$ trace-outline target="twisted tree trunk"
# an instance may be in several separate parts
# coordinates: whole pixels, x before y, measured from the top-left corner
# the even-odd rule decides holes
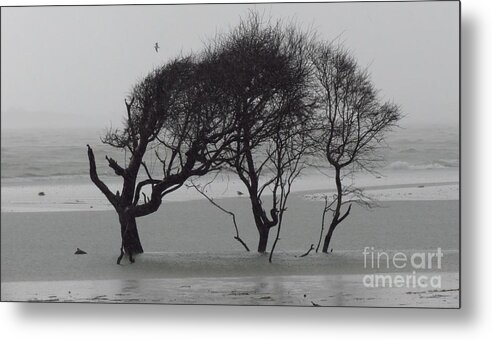
[[[119,220],[121,228],[122,248],[127,255],[131,256],[145,252],[144,251],[139,237],[135,216],[129,213],[119,213]]]
[[[325,237],[323,246],[322,251],[324,253],[328,253],[328,249],[334,232],[336,228],[349,214],[351,209],[351,204],[345,213],[340,217],[341,210],[343,203],[342,199],[343,195],[341,179],[341,168],[337,166],[335,169],[336,170],[335,174],[335,178],[337,190],[337,201],[332,221],[329,228],[326,236]]]
[[[252,205],[252,209],[256,226],[259,234],[258,249],[256,250],[260,253],[265,253],[267,249],[269,234],[271,228],[277,225],[278,219],[276,213],[271,212],[272,218],[271,220],[267,217],[265,212],[262,207],[260,200],[256,196],[255,194],[251,194],[250,198]]]
[[[133,255],[143,253],[143,248],[139,236],[136,221],[136,216],[133,212],[132,198],[135,188],[136,171],[130,172],[126,169],[122,169],[115,161],[107,157],[110,167],[114,169],[116,173],[122,177],[124,182],[122,195],[118,192],[115,194],[109,190],[105,183],[100,180],[97,173],[95,158],[92,150],[88,144],[88,155],[90,167],[90,177],[93,182],[102,192],[113,206],[118,215],[121,228],[121,253],[117,261],[118,265],[125,254],[129,256],[131,262],[134,262]]]

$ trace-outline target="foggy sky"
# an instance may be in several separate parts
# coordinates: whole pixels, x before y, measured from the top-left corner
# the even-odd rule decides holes
[[[1,116],[2,128],[25,126],[30,127],[91,127],[118,126],[125,113],[124,99],[133,85],[155,67],[182,52],[197,51],[217,32],[225,32],[238,23],[241,16],[246,16],[249,8],[255,8],[266,17],[293,19],[302,27],[315,29],[321,38],[331,40],[338,36],[353,53],[361,65],[369,68],[372,78],[382,97],[398,103],[406,116],[402,125],[406,126],[426,124],[457,125],[459,106],[459,2],[423,2],[419,3],[351,3],[224,5],[178,5],[144,6],[5,8],[1,10]],[[161,48],[157,54],[152,47],[158,41]]]

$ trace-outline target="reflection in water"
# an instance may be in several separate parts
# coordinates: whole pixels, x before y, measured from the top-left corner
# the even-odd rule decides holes
[[[457,273],[442,273],[443,286],[441,290],[397,288],[366,288],[362,283],[362,275],[320,275],[204,278],[142,279],[116,280],[32,282],[14,282],[2,283],[2,301],[92,302],[133,303],[190,304],[226,304],[249,305],[346,306],[408,306],[431,307],[458,307],[459,288],[459,278]]]

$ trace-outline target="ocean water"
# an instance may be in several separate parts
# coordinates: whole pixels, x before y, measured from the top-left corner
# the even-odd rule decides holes
[[[46,129],[34,130],[2,129],[1,144],[1,179],[10,182],[26,179],[57,178],[79,178],[88,176],[89,172],[86,144],[90,144],[95,152],[99,175],[106,176],[111,175],[111,170],[105,164],[104,156],[108,155],[124,162],[125,154],[121,151],[101,143],[100,137],[104,135],[104,130],[80,129],[50,130]]]
[[[428,169],[459,168],[459,129],[447,127],[427,127],[425,128],[403,128],[395,130],[388,134],[387,141],[388,147],[382,152],[386,159],[385,168],[394,170],[405,169],[413,169],[417,170]]]
[[[112,157],[124,166],[125,160],[124,152],[101,143],[100,138],[104,134],[104,130],[86,129],[42,130],[16,130],[8,129],[2,129],[1,142],[1,178],[3,183],[50,178],[55,179],[88,178],[88,165],[86,144],[90,144],[94,150],[100,176],[107,177],[112,175],[111,169],[106,166],[105,155]],[[457,128],[431,127],[427,128],[401,128],[388,134],[386,142],[388,146],[380,151],[386,161],[380,164],[381,169],[391,171],[454,168],[459,167],[459,132]],[[155,162],[149,162],[155,166]]]

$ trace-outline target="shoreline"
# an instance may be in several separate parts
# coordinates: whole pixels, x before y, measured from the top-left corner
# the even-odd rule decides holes
[[[1,191],[2,197],[1,209],[2,213],[7,212],[77,211],[105,211],[114,209],[107,200],[89,180],[82,182],[66,182],[67,179],[58,182],[51,179],[46,181],[40,180],[25,182],[2,183]],[[420,170],[392,172],[388,176],[377,178],[373,176],[365,175],[354,178],[360,188],[364,188],[367,193],[374,195],[374,199],[383,201],[404,200],[457,200],[459,196],[459,178],[457,169]],[[332,181],[325,176],[315,172],[300,177],[294,184],[291,192],[297,195],[313,195],[335,191]],[[208,194],[217,199],[237,198],[239,191],[245,192],[243,185],[239,180],[225,176],[217,179],[207,190]],[[181,189],[164,198],[162,202],[183,202],[206,199],[194,189],[183,186]],[[107,182],[109,188],[115,192],[119,189],[118,177]],[[197,183],[206,183],[210,178],[196,179]],[[407,193],[398,195],[397,188]],[[265,197],[270,196],[265,191]],[[43,196],[38,195],[43,192]]]
[[[73,256],[69,261],[74,270],[73,272],[51,272],[47,275],[42,274],[26,276],[14,276],[14,278],[2,278],[2,283],[15,282],[56,282],[80,280],[98,281],[117,280],[162,279],[242,278],[257,277],[336,275],[399,274],[410,273],[409,268],[398,269],[391,266],[371,267],[364,267],[364,259],[361,251],[354,250],[344,251],[338,251],[326,254],[320,253],[313,253],[305,257],[300,257],[303,251],[275,252],[272,263],[268,262],[269,253],[263,254],[238,250],[234,252],[211,253],[207,252],[150,252],[137,255],[135,263],[131,263],[125,258],[120,265],[116,265],[116,256],[110,256],[102,254],[92,254],[81,256]],[[459,251],[455,249],[442,249],[444,262],[438,272],[458,273],[459,269]],[[400,249],[396,250],[384,249],[391,256],[400,252],[407,254],[430,251],[422,249]],[[419,273],[426,274],[436,272],[435,268],[418,271]],[[82,269],[86,269],[82,276],[78,274]]]
[[[357,206],[352,209],[351,217],[334,233],[333,254],[312,253],[308,256],[300,258],[312,244],[318,243],[323,195],[332,192],[325,177],[305,176],[292,193],[281,236],[271,264],[267,256],[245,251],[234,238],[235,232],[229,215],[221,212],[197,193],[178,195],[166,201],[156,213],[139,219],[138,226],[145,253],[137,256],[135,264],[129,264],[126,258],[121,266],[116,265],[120,244],[120,227],[113,209],[91,183],[47,186],[2,186],[1,301],[184,304],[335,306],[370,306],[459,308],[459,186],[454,171],[433,172],[431,176],[394,176],[377,181],[369,178],[358,179],[358,183],[369,184],[364,192],[381,200],[381,205],[369,211]],[[441,270],[422,270],[419,274],[440,276],[444,280],[441,289],[427,289],[375,287],[367,288],[362,282],[365,274],[389,272],[385,269],[365,269],[362,251],[367,245],[389,253],[402,252],[409,253],[435,251],[439,246],[445,255]],[[214,190],[214,199],[236,215],[241,237],[253,251],[257,241],[257,232],[252,224],[249,197],[238,197],[236,193],[238,186],[221,180]],[[87,251],[87,255],[73,255],[77,247]],[[393,276],[410,272],[403,270],[388,270]],[[46,196],[38,196],[36,190],[46,191]],[[269,248],[275,236],[271,233]],[[25,198],[17,202],[12,197]],[[435,180],[441,172],[446,175]]]
[[[458,273],[441,272],[442,284],[439,288],[431,287],[368,287],[362,283],[364,279],[361,275],[300,275],[249,277],[235,277],[152,279],[93,280],[48,282],[20,282],[2,283],[2,301],[61,302],[166,304],[255,305],[309,306],[314,307],[343,306],[392,307],[458,308],[460,292]]]

